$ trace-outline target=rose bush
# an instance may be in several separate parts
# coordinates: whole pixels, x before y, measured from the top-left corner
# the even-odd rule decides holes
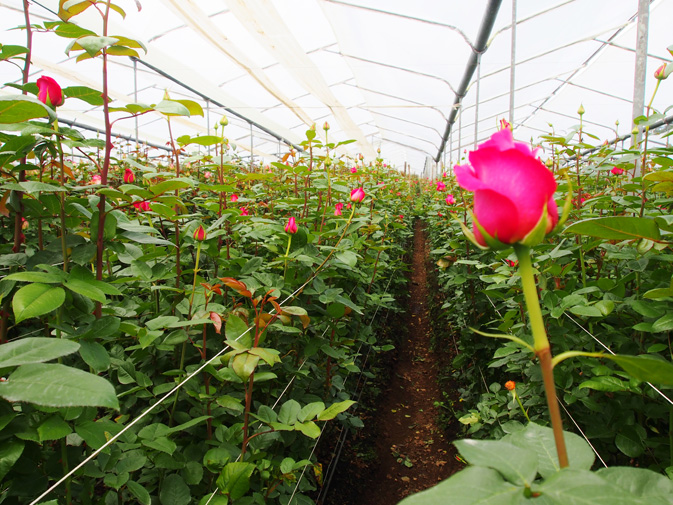
[[[537,156],[536,150],[531,150],[527,144],[513,140],[512,131],[506,128],[497,132],[487,141],[481,144],[477,150],[469,153],[470,164],[455,166],[456,181],[461,187],[474,193],[474,232],[477,242],[484,247],[487,243],[483,235],[482,230],[502,243],[510,244],[522,241],[538,224],[542,218],[546,220],[545,231],[550,232],[558,221],[559,217],[554,195],[557,185],[553,175]]]

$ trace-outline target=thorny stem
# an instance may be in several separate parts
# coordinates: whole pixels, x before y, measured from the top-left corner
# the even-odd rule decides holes
[[[556,396],[551,352],[539,303],[537,287],[534,276],[529,247],[519,244],[513,244],[519,263],[519,269],[525,301],[527,306],[530,325],[534,340],[534,346],[535,352],[539,359],[542,373],[546,396],[557,452],[560,468],[568,467],[568,459],[563,432],[562,421]]]
[[[108,173],[110,165],[111,153],[113,146],[111,139],[111,127],[108,96],[107,51],[104,47],[102,50],[102,61],[103,109],[105,128],[105,147],[104,160],[101,175],[101,186],[107,186],[108,182]],[[106,214],[106,197],[102,193],[99,198],[98,207],[98,232],[96,244],[96,280],[102,280],[103,266],[104,238],[104,229]],[[105,9],[103,16],[103,36],[107,38],[108,28],[108,22],[110,7],[110,0],[106,0]],[[96,302],[94,314],[98,320],[102,315],[102,303]]]

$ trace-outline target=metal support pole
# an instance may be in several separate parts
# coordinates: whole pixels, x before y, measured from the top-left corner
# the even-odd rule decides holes
[[[254,143],[253,126],[251,122],[250,127],[250,134],[251,138],[250,143],[250,171],[253,172],[254,170],[254,162],[253,153]]]
[[[476,91],[475,113],[474,136],[474,145],[475,151],[477,147],[478,135],[479,113],[480,87],[481,60],[481,53],[477,57],[477,68]]]
[[[458,150],[457,163],[459,164],[461,163],[462,149],[461,143],[462,131],[462,112],[458,117]]]
[[[512,0],[511,33],[511,51],[510,74],[509,120],[511,127],[514,128],[515,89],[515,79],[516,57],[516,39],[517,17],[517,0]]]
[[[206,99],[206,113],[207,131],[207,135],[210,135],[210,127],[211,123],[210,116],[210,100]],[[211,147],[210,144],[207,148],[207,152],[209,156],[211,153]],[[135,65],[135,60],[134,63]]]
[[[444,148],[462,101],[467,92],[468,86],[471,80],[477,65],[478,56],[486,50],[489,38],[499,10],[502,0],[490,0],[485,12],[479,32],[477,42],[471,47],[472,53],[468,61],[463,78],[456,92],[452,111],[449,116],[444,134],[437,154],[435,159],[438,161]]]
[[[638,7],[637,35],[636,46],[636,60],[634,78],[634,88],[632,118],[634,119],[643,114],[645,97],[645,82],[647,70],[647,57],[649,14],[649,8],[650,0],[638,0]],[[643,128],[639,127],[636,135],[632,135],[632,146],[638,144],[642,137]],[[636,159],[634,177],[639,177],[641,174],[641,167]]]
[[[133,59],[133,64],[134,86],[134,102],[138,103],[138,96],[137,73],[137,61]],[[135,139],[137,146],[139,143],[139,131],[138,118],[139,117],[135,116]]]

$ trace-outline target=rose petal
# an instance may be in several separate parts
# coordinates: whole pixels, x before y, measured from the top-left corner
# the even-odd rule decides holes
[[[474,169],[468,164],[466,165],[457,165],[454,167],[454,171],[458,185],[468,191],[475,191],[484,187],[485,186],[482,181],[477,178]]]
[[[516,235],[519,225],[519,214],[515,205],[510,199],[494,190],[488,189],[482,189],[475,192],[474,201],[474,212],[478,219],[479,224],[483,227],[485,231],[495,238],[504,243],[512,243],[524,237]],[[477,241],[482,245],[487,245],[481,233],[475,225],[474,231]]]

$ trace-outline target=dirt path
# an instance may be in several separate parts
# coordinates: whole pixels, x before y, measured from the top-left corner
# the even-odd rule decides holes
[[[343,489],[349,485],[341,481],[331,492],[330,502],[357,505],[393,505],[409,495],[432,486],[454,473],[460,465],[455,458],[455,451],[448,438],[454,438],[439,427],[438,420],[439,413],[433,403],[443,399],[437,383],[438,357],[431,350],[431,328],[428,306],[428,244],[422,225],[417,222],[415,227],[413,261],[409,305],[402,323],[407,328],[406,337],[397,350],[397,357],[391,376],[376,404],[376,413],[364,422],[374,431],[368,436],[375,445],[376,455],[369,467],[358,476],[349,478],[354,489]]]

